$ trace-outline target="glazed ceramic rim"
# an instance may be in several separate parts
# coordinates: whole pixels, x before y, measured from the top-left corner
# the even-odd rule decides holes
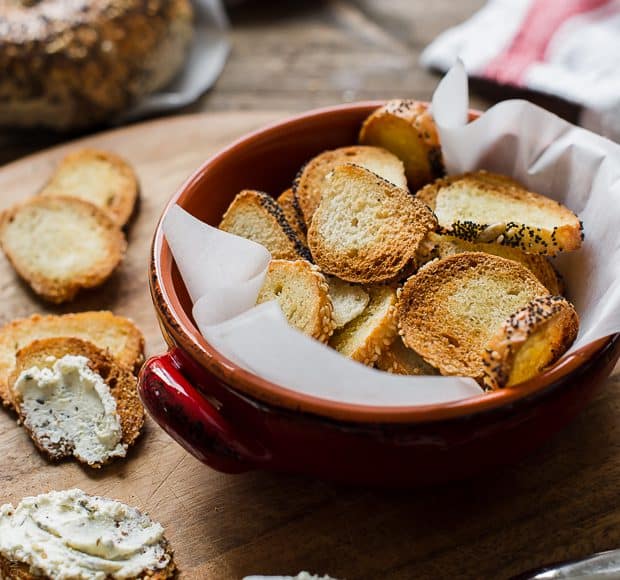
[[[239,367],[210,345],[202,336],[191,319],[184,310],[175,291],[170,270],[173,260],[162,230],[162,221],[172,206],[184,200],[202,179],[205,173],[224,158],[234,154],[237,149],[262,139],[272,133],[279,132],[304,120],[345,111],[369,112],[385,103],[382,101],[366,101],[311,110],[268,125],[241,137],[211,157],[179,188],[166,205],[158,222],[153,240],[151,251],[150,286],[153,301],[160,319],[165,339],[170,346],[180,346],[202,367],[217,379],[243,394],[265,403],[301,412],[306,412],[341,421],[381,423],[403,422],[423,422],[443,420],[466,416],[501,408],[542,393],[554,385],[568,380],[571,373],[575,372],[603,350],[617,335],[605,337],[585,346],[539,375],[525,382],[517,389],[506,389],[447,403],[411,406],[377,406],[344,403],[304,394],[266,380]],[[164,272],[164,264],[169,271]]]

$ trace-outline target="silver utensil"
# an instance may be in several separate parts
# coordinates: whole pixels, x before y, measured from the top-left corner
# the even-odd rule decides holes
[[[511,580],[544,580],[567,579],[573,580],[582,579],[588,579],[592,578],[609,580],[614,579],[620,579],[620,549],[607,551],[593,554],[582,559],[561,562],[544,566],[517,576]]]

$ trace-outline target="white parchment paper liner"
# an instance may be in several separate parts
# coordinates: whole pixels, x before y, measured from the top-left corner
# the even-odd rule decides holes
[[[167,215],[163,225],[164,232],[194,305],[193,316],[202,334],[211,345],[233,362],[252,373],[289,389],[330,400],[358,404],[385,406],[427,404],[461,399],[481,393],[480,387],[470,378],[428,377],[413,384],[410,377],[389,374],[365,366],[342,356],[334,350],[289,326],[276,301],[254,306],[271,257],[263,246],[219,230],[200,221],[175,205]]]
[[[572,351],[598,338],[620,331],[620,157],[620,146],[569,124],[552,114],[524,101],[509,101],[498,104],[474,122],[467,124],[468,99],[467,78],[461,64],[457,64],[443,79],[435,93],[432,105],[449,174],[483,168],[511,175],[531,188],[564,203],[579,214],[584,223],[586,239],[582,250],[559,258],[557,265],[566,279],[569,295],[581,317],[581,330]],[[256,297],[263,282],[270,255],[263,246],[207,226],[176,205],[168,213],[163,225],[165,235],[194,305],[193,316],[203,336],[221,353],[242,368],[288,389],[330,400],[361,405],[390,406],[420,405],[453,401],[481,394],[481,389],[472,379],[459,377],[412,377],[387,374],[350,360],[289,326],[275,301],[255,306]]]
[[[578,214],[583,223],[585,236],[584,244],[579,251],[560,255],[555,263],[565,280],[568,297],[574,304],[580,316],[580,332],[571,352],[597,339],[620,331],[620,145],[569,123],[541,108],[523,100],[509,100],[497,104],[472,123],[466,124],[468,101],[467,77],[462,63],[458,62],[441,81],[433,96],[432,109],[439,131],[448,174],[456,174],[477,169],[487,169],[512,176],[527,187],[562,203]]]

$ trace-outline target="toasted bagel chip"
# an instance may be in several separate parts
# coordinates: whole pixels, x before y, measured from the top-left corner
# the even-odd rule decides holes
[[[325,179],[322,199],[308,232],[308,242],[313,258],[322,271],[347,281],[359,283],[382,283],[396,279],[414,258],[421,242],[436,226],[436,219],[424,204],[419,202],[406,191],[393,185],[365,168],[354,165],[343,165],[338,167]]]
[[[315,339],[326,342],[333,332],[334,324],[332,316],[333,310],[326,280],[317,267],[304,260],[291,261],[283,260],[271,260],[263,286],[260,291],[257,300],[257,304],[276,299],[290,324]]]
[[[444,175],[444,170],[438,134],[430,111],[425,103],[404,99],[397,99],[389,102],[375,111],[365,120],[359,135],[360,143],[385,148],[403,161],[409,187],[413,193],[426,184]]]
[[[370,298],[368,293],[363,286],[349,283],[332,276],[327,276],[327,282],[329,287],[328,291],[333,305],[333,316],[334,324],[336,329],[341,328],[360,315],[366,308],[369,302]]]
[[[438,369],[442,375],[468,376],[479,380],[483,374],[482,351],[500,324],[513,312],[519,309],[536,297],[547,295],[548,291],[531,272],[517,262],[489,254],[466,252],[428,263],[406,282],[399,294],[398,309],[399,329],[405,345],[419,353],[425,361]]]
[[[560,358],[571,346],[577,335],[579,324],[579,318],[572,304],[562,297],[549,295],[536,298],[507,318],[483,350],[482,356],[484,371],[482,383],[487,390],[494,390],[517,385],[537,375]]]
[[[383,350],[378,358],[375,366],[379,369],[393,374],[412,375],[439,375],[437,369],[430,365],[417,353],[405,345],[401,337],[397,336],[387,349]]]
[[[0,577],[6,580],[50,580],[54,578],[123,578],[127,580],[166,580],[175,576],[176,566],[173,559],[173,551],[160,525],[135,508],[103,497],[89,495],[78,489],[67,489],[24,498],[16,505],[6,504],[0,506]]]
[[[297,236],[304,245],[307,245],[306,235],[307,229],[301,210],[291,187],[285,191],[277,198],[277,202],[282,210],[286,219]]]
[[[481,252],[495,255],[518,262],[530,270],[549,291],[553,295],[560,295],[564,293],[564,283],[562,277],[553,266],[547,257],[537,254],[529,254],[520,249],[491,242],[487,243],[474,243],[452,236],[437,234],[431,231],[423,248],[423,252],[418,254],[420,266],[431,259],[443,258],[465,252]]]
[[[46,300],[55,303],[62,303],[73,299],[79,290],[98,286],[105,282],[123,259],[127,243],[119,227],[103,210],[87,201],[70,197],[37,196],[4,212],[0,221],[0,244],[7,257],[17,272],[31,287],[36,293]]]
[[[0,329],[0,400],[6,406],[13,406],[8,379],[15,366],[17,352],[35,340],[49,338],[78,338],[92,343],[99,348],[108,352],[122,365],[136,373],[144,361],[144,338],[141,332],[131,320],[115,315],[108,311],[92,311],[79,313],[62,315],[34,315],[28,318],[14,320]]]
[[[41,191],[39,195],[50,196],[68,196],[78,198],[94,204],[104,211],[120,226],[125,225],[133,212],[139,190],[138,181],[132,168],[127,162],[117,155],[108,152],[92,149],[81,149],[70,153],[63,159],[50,180]]]
[[[367,169],[382,177],[396,186],[406,189],[407,185],[403,163],[394,155],[388,151],[379,147],[359,146],[350,146],[323,152],[304,165],[297,176],[293,185],[293,191],[298,204],[301,209],[305,222],[309,226],[320,202],[324,186],[324,180],[329,173],[338,166],[349,163],[358,165]]]
[[[571,251],[580,248],[582,240],[582,226],[576,215],[563,205],[537,193],[529,191],[516,181],[508,177],[483,171],[440,179],[418,191],[416,197],[428,205],[434,212],[438,219],[441,232],[473,242],[493,242],[521,249],[526,252],[553,256],[562,251]]]
[[[368,306],[359,316],[341,328],[334,332],[329,344],[342,354],[366,365],[373,365],[383,351],[387,349],[397,335],[396,304],[396,292],[392,287],[379,285],[367,287],[370,298]]]
[[[244,190],[237,195],[226,211],[219,226],[222,230],[256,242],[266,247],[274,259],[295,260],[301,258],[311,260],[311,256],[306,246],[295,233],[293,228],[286,218],[284,212],[273,198],[264,192],[252,190]]]
[[[76,453],[77,441],[67,438],[65,433],[61,438],[50,437],[51,432],[46,426],[47,421],[41,421],[41,413],[45,418],[52,413],[44,399],[38,400],[35,409],[27,409],[23,403],[22,394],[15,387],[16,383],[29,373],[33,369],[52,369],[57,361],[68,355],[87,359],[89,368],[103,380],[116,404],[116,411],[121,429],[121,443],[125,450],[134,443],[140,434],[144,421],[144,410],[137,391],[137,379],[129,369],[121,365],[110,355],[89,342],[74,338],[49,338],[34,341],[17,352],[15,366],[8,380],[12,393],[12,400],[23,424],[37,448],[50,459],[55,461],[74,456],[77,460],[90,466],[97,468],[112,460],[115,455],[110,455],[101,461],[92,461]],[[80,386],[73,385],[72,390],[67,389],[63,396],[75,396],[75,412],[77,413],[83,394]],[[75,376],[70,376],[71,381],[77,380]],[[62,429],[53,432],[56,436]],[[66,401],[68,409],[73,407]]]

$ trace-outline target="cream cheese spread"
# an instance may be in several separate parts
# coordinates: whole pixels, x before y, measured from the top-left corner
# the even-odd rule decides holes
[[[162,526],[137,510],[120,502],[86,494],[78,489],[53,492],[23,499],[15,509],[10,503],[0,507],[0,554],[6,559],[28,565],[31,574],[45,575],[58,580],[94,580],[135,578],[148,570],[156,571],[167,567],[171,557],[167,549]]]
[[[33,367],[21,372],[14,386],[15,391],[21,399],[20,408],[25,425],[51,454],[60,452],[64,455],[72,454],[80,460],[89,464],[102,463],[113,457],[122,457],[126,455],[127,446],[122,443],[122,429],[116,409],[116,402],[103,378],[88,366],[88,359],[83,356],[66,355],[54,360],[52,368]]]

